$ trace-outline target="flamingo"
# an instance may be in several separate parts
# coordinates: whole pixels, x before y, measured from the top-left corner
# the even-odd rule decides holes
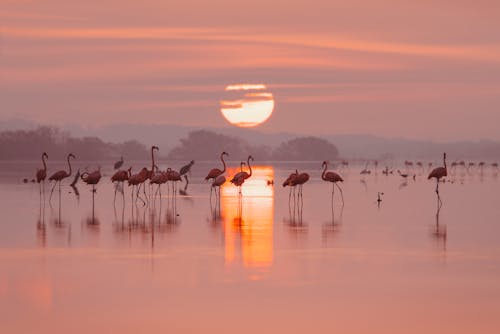
[[[154,198],[156,198],[156,196],[159,192],[160,198],[160,202],[161,200],[161,185],[167,182],[168,181],[168,177],[167,172],[159,171],[157,166],[155,164],[156,171],[150,178],[150,185],[156,184],[158,186],[156,191],[154,194]]]
[[[70,176],[72,172],[71,161],[70,163],[70,158],[76,158],[74,154],[70,153],[67,157],[67,164],[68,162],[69,171],[67,172],[64,170],[60,170],[56,172],[49,177],[49,181],[55,181],[54,185],[53,185],[49,199],[50,203],[51,199],[55,186],[59,183],[59,193],[60,191],[61,185],[61,181],[66,178]]]
[[[148,173],[146,179],[150,179],[153,177],[155,169],[156,164],[155,163],[154,150],[160,151],[158,147],[153,145],[151,148],[151,155],[152,165],[151,170],[148,170]],[[146,193],[145,184],[143,187],[144,194],[146,198],[147,202],[148,200],[148,196]],[[151,193],[151,187],[150,189],[150,195]],[[144,181],[145,183],[145,180]]]
[[[206,181],[217,178],[220,175],[224,174],[226,170],[226,164],[224,160],[224,155],[228,156],[230,155],[226,152],[222,152],[220,156],[220,160],[222,161],[223,165],[223,169],[221,170],[217,168],[215,168],[211,169],[205,178]]]
[[[338,174],[332,171],[326,172],[328,165],[327,161],[323,161],[322,167],[324,168],[321,176],[322,180],[329,182],[332,182],[332,203],[333,205],[334,191],[336,185],[340,191],[342,200],[342,204],[344,205],[343,193],[341,188],[338,184],[338,182],[343,182],[343,181],[342,177]]]
[[[226,169],[226,164],[224,160],[224,156],[229,156],[229,154],[225,151],[221,153],[220,158],[223,164],[223,170],[216,168],[211,169],[205,178],[205,181],[212,180],[214,180],[219,176],[225,173]],[[212,195],[212,186],[210,189],[210,199]]]
[[[402,172],[398,169],[397,171],[400,176],[404,179],[407,179],[409,175],[410,174],[404,173],[400,173]]]
[[[116,170],[117,170],[122,167],[122,166],[124,162],[123,156],[121,156],[120,159],[120,161],[119,159],[116,163],[115,161],[114,168]]]
[[[94,199],[96,191],[95,187],[98,183],[100,180],[102,176],[100,171],[100,167],[95,171],[90,173],[86,172],[82,173],[81,175],[81,179],[87,184],[92,186],[92,220],[94,220]]]
[[[440,179],[447,176],[446,154],[447,153],[444,153],[443,156],[443,162],[444,166],[435,168],[428,176],[428,179],[435,178],[436,180],[436,190],[435,190],[438,197],[439,202],[441,202],[439,194],[439,187]]]
[[[295,172],[291,173],[283,183],[282,185],[283,187],[290,186],[291,188],[293,180],[298,176],[298,172],[296,169]]]
[[[117,188],[118,184],[121,184],[123,190],[123,183],[128,180],[131,175],[131,171],[132,167],[131,167],[127,170],[119,170],[113,174],[113,176],[111,178],[112,183],[116,183],[114,195],[114,203],[116,200],[116,196]]]
[[[141,200],[145,206],[146,202],[139,196],[140,186],[148,179],[149,171],[147,168],[143,167],[138,174],[130,175],[128,181],[128,185],[133,187],[137,186],[136,199],[141,199]],[[132,189],[132,201],[133,199],[133,193],[134,191]]]
[[[182,181],[181,174],[178,172],[170,168],[167,169],[168,181],[173,181],[172,186],[174,196],[176,193],[176,182],[181,181]]]
[[[212,183],[211,187],[215,189],[216,198],[216,200],[218,195],[219,201],[220,204],[220,189],[222,185],[226,182],[226,179],[224,175],[218,175],[220,176],[216,177]],[[217,190],[218,188],[218,192]]]
[[[483,170],[485,165],[485,163],[486,162],[483,161],[479,162],[478,166],[480,170],[480,174],[483,174]]]
[[[252,175],[252,169],[250,164],[250,160],[254,161],[254,159],[250,154],[247,159],[247,164],[249,168],[250,173],[249,173],[245,171],[241,171],[235,175],[233,177],[230,182],[239,187],[239,192],[241,195],[241,187],[245,180],[251,177]]]
[[[36,180],[40,185],[40,196],[42,196],[42,188],[43,186],[43,191],[45,194],[45,181],[47,174],[47,168],[45,159],[49,158],[46,152],[43,152],[42,157],[43,168],[41,169],[37,169],[36,176]]]
[[[300,173],[291,181],[292,185],[298,185],[299,187],[299,196],[302,196],[302,192],[303,184],[304,184],[308,181],[310,177],[308,173]]]
[[[360,173],[361,175],[370,174],[371,174],[371,170],[367,169],[367,168],[369,164],[369,160],[367,163],[366,161],[365,167]]]

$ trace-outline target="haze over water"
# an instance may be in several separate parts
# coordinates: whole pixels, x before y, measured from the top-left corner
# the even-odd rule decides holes
[[[47,201],[41,220],[38,185],[21,183],[22,178],[33,174],[36,164],[1,163],[0,168],[0,296],[0,322],[4,333],[193,333],[317,332],[324,333],[497,333],[500,328],[500,246],[498,242],[500,210],[497,193],[500,180],[488,167],[482,177],[459,172],[440,187],[443,205],[437,217],[435,183],[426,179],[427,173],[417,173],[416,181],[408,180],[406,184],[396,175],[385,176],[380,171],[362,177],[356,167],[342,171],[345,205],[342,210],[339,192],[335,192],[334,218],[331,207],[331,185],[320,180],[320,163],[262,165],[255,168],[253,177],[244,185],[240,218],[236,188],[228,184],[221,191],[221,219],[214,219],[209,197],[209,185],[201,181],[212,164],[194,164],[187,196],[177,197],[177,217],[166,215],[171,206],[164,186],[161,208],[157,200],[156,208],[130,205],[130,188],[126,187],[125,207],[119,195],[114,210],[113,187],[109,182],[110,169],[106,167],[96,195],[95,224],[91,219],[91,195],[89,187],[79,182],[79,200],[65,181],[62,192],[60,218],[58,194],[54,193],[51,209]],[[288,204],[289,191],[280,184],[296,167],[311,174],[311,179],[304,187],[302,216],[297,217],[297,208]],[[384,192],[380,207],[376,205],[377,192]],[[94,163],[79,163],[81,168]],[[266,185],[272,178],[275,186]]]

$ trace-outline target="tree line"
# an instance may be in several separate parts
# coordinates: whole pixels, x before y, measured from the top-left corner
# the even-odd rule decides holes
[[[43,126],[33,130],[0,131],[0,160],[31,160],[38,159],[42,152],[47,152],[51,160],[64,160],[69,152],[73,153],[81,160],[99,161],[116,160],[122,155],[129,160],[141,160],[149,158],[149,150],[145,145],[136,140],[131,140],[120,143],[112,143],[106,142],[96,137],[85,137],[79,138],[73,137],[67,132],[54,127]],[[192,132],[167,154],[167,159],[174,160],[216,160],[222,151],[230,152],[232,159],[245,160],[249,153],[261,161],[272,160],[280,161],[337,159],[339,150],[333,144],[324,139],[313,137],[296,138],[283,143],[274,149],[264,145],[251,145],[239,138],[219,134],[205,130],[200,130]]]

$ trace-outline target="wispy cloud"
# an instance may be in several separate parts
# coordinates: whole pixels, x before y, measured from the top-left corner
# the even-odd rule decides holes
[[[314,48],[333,49],[376,53],[406,55],[438,57],[486,61],[500,63],[500,45],[496,44],[468,45],[457,44],[445,45],[414,43],[402,43],[387,41],[377,41],[343,37],[320,33],[310,34],[297,34],[249,33],[244,30],[221,28],[177,27],[161,28],[101,28],[97,29],[47,28],[40,27],[31,28],[7,26],[2,29],[5,35],[14,38],[77,39],[141,40],[192,40],[220,42],[246,42],[277,45],[284,45]]]

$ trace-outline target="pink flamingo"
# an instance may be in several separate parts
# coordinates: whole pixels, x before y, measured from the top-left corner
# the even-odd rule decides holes
[[[436,190],[435,190],[438,197],[438,200],[441,204],[441,201],[439,193],[439,184],[441,179],[447,176],[446,154],[444,152],[443,156],[443,162],[444,166],[435,168],[428,176],[428,179],[435,178],[436,180]]]
[[[247,159],[247,165],[249,169],[249,173],[245,171],[241,171],[233,176],[233,177],[230,182],[239,187],[239,192],[241,195],[241,187],[245,181],[247,179],[251,177],[253,172],[250,164],[250,160],[254,161],[254,159],[250,154]]]
[[[82,173],[81,175],[81,179],[87,184],[92,186],[92,222],[94,222],[94,199],[96,191],[95,187],[98,183],[100,180],[102,176],[100,171],[100,167],[95,171],[90,173],[86,172]]]
[[[43,193],[45,193],[45,181],[47,174],[47,168],[45,159],[49,157],[48,156],[46,152],[43,152],[42,157],[43,168],[41,169],[37,169],[36,176],[37,183],[39,183],[40,187],[40,196],[42,196],[42,186],[43,188]]]
[[[116,200],[117,185],[121,183],[122,189],[123,192],[123,186],[124,182],[128,180],[131,175],[131,171],[132,167],[131,167],[127,170],[119,170],[112,175],[111,179],[112,183],[116,183],[114,195],[114,204]]]
[[[282,186],[284,187],[288,186],[290,187],[289,196],[289,204],[291,200],[292,190],[293,189],[295,189],[295,185],[294,180],[299,174],[297,169],[296,168],[295,172],[291,173],[283,183]],[[295,198],[295,195],[294,196]]]
[[[146,203],[139,195],[140,187],[148,178],[149,174],[149,170],[147,168],[143,167],[140,171],[139,173],[129,176],[128,183],[128,185],[133,187],[133,188],[137,186],[136,199],[140,199],[143,203],[144,206]],[[132,200],[133,202],[133,197],[134,189],[132,189]]]
[[[324,161],[322,165],[323,169],[323,172],[321,176],[322,180],[329,182],[332,182],[332,204],[333,206],[334,192],[335,186],[337,186],[340,191],[342,200],[342,205],[344,205],[343,193],[341,188],[338,184],[338,182],[343,182],[343,181],[342,177],[338,174],[334,172],[331,171],[327,172],[328,165],[327,161]]]
[[[298,194],[301,198],[303,196],[303,192],[302,194],[303,188],[303,184],[304,184],[308,181],[310,177],[308,173],[300,173],[291,181],[292,185],[296,185],[300,187],[299,188]]]
[[[167,169],[168,181],[172,181],[172,188],[174,196],[175,196],[177,188],[177,182],[182,181],[181,174],[178,172],[170,168]]]
[[[224,160],[224,156],[229,156],[229,154],[225,151],[221,153],[220,158],[221,161],[223,165],[223,169],[215,168],[211,169],[205,178],[205,181],[212,180],[214,180],[219,176],[225,173],[226,169],[226,164]],[[212,192],[212,187],[210,187],[210,198],[211,200]]]
[[[230,155],[226,152],[222,152],[220,156],[220,160],[222,161],[223,165],[223,169],[221,170],[217,168],[215,168],[211,169],[205,178],[205,181],[209,181],[208,180],[217,178],[220,175],[224,174],[226,170],[226,164],[224,160],[224,155],[228,156]]]
[[[49,177],[49,181],[55,181],[54,185],[52,188],[51,193],[49,199],[49,203],[50,203],[53,192],[56,185],[59,184],[59,193],[61,190],[61,181],[66,178],[70,176],[72,172],[71,161],[70,163],[70,158],[75,158],[74,154],[70,153],[67,157],[67,161],[69,169],[68,173],[64,170],[60,170],[56,172]]]
[[[217,200],[218,198],[219,208],[219,212],[220,210],[220,195],[221,187],[226,181],[226,179],[224,175],[218,175],[220,176],[216,177],[212,183],[211,187],[214,188],[216,196],[216,208],[217,206]]]
[[[155,198],[157,193],[159,193],[161,200],[161,185],[166,183],[168,180],[168,176],[167,172],[157,171],[150,179],[150,184],[156,184],[158,187],[155,193]]]

